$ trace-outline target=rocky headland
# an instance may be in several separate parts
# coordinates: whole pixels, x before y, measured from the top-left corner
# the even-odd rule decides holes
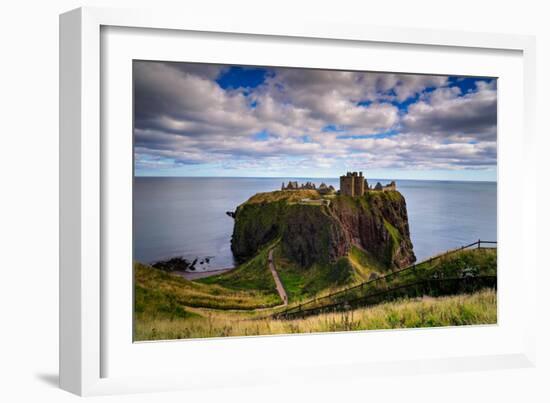
[[[383,266],[389,270],[404,267],[416,261],[410,236],[405,198],[397,190],[381,191],[367,191],[364,195],[354,197],[340,194],[325,196],[313,189],[301,189],[299,190],[284,190],[257,194],[239,206],[234,213],[235,221],[231,244],[232,251],[237,261],[244,262],[251,258],[264,246],[279,239],[284,255],[302,267],[309,267],[315,263],[324,264],[332,264],[349,253],[353,244],[367,252]]]

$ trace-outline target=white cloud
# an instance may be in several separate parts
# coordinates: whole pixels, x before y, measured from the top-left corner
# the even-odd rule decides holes
[[[261,86],[247,90],[223,90],[215,81],[228,67],[208,65],[149,62],[137,62],[134,67],[135,89],[135,139],[137,168],[158,169],[190,164],[217,164],[228,169],[236,167],[277,171],[283,167],[316,167],[320,169],[357,164],[365,168],[396,168],[443,169],[484,168],[496,163],[496,82],[479,81],[473,90],[463,93],[445,77],[437,76],[350,72],[276,68]],[[406,110],[398,110],[399,102],[417,98]],[[391,132],[391,137],[376,138],[368,136]],[[254,136],[262,131],[265,138],[254,140]]]
[[[415,133],[421,133],[435,137],[466,141],[496,140],[497,108],[497,94],[495,81],[489,84],[479,80],[476,84],[476,90],[463,95],[458,87],[446,87],[437,89],[421,98],[420,101],[410,106],[407,115],[402,119],[405,130]]]

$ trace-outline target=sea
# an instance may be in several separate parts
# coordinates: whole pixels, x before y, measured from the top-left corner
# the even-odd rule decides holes
[[[258,192],[266,192],[280,189],[282,182],[295,181],[302,183],[310,181],[318,185],[322,182],[339,189],[339,178],[238,178],[216,177],[135,177],[133,192],[133,223],[134,259],[148,264],[180,256],[191,262],[197,259],[196,267],[200,272],[234,267],[234,259],[230,248],[233,220],[226,212],[235,211],[236,207]],[[497,182],[475,182],[408,180],[396,180],[397,188],[406,200],[413,249],[418,261],[443,251],[480,240],[497,241]],[[369,184],[374,185],[378,180],[383,184],[389,183],[391,179],[368,178]]]

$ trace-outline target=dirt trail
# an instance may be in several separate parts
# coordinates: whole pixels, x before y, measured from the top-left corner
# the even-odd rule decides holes
[[[288,298],[285,290],[277,272],[275,266],[273,259],[273,250],[275,249],[270,249],[268,255],[268,264],[276,285],[276,288],[280,297],[283,302],[283,306],[287,306],[288,304]]]

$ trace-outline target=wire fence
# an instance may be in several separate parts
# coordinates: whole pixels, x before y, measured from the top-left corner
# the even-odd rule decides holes
[[[475,276],[464,278],[451,278],[429,279],[401,285],[390,289],[384,290],[349,300],[292,312],[282,313],[275,316],[278,319],[292,319],[324,313],[329,313],[348,310],[371,305],[375,305],[385,301],[407,297],[411,298],[423,296],[428,296],[437,297],[447,295],[462,293],[470,293],[481,289],[490,288],[496,289],[497,285],[497,276]]]
[[[429,258],[399,270],[389,273],[385,275],[336,292],[331,293],[323,297],[315,298],[284,310],[273,315],[274,318],[282,319],[313,314],[317,312],[325,312],[325,309],[333,310],[345,308],[346,304],[350,306],[363,303],[364,305],[369,301],[375,300],[377,295],[382,296],[383,294],[387,300],[391,296],[392,292],[396,292],[400,290],[415,289],[422,289],[423,285],[431,284],[432,286],[438,282],[452,282],[454,280],[458,284],[461,280],[465,284],[476,283],[476,277],[480,281],[488,281],[487,278],[495,278],[494,282],[496,287],[496,276],[472,276],[456,278],[430,278],[399,285],[395,287],[391,287],[391,282],[397,277],[401,278],[409,272],[414,273],[420,267],[449,255],[471,248],[493,247],[498,243],[494,241],[488,241],[478,240],[467,245],[435,255]]]

